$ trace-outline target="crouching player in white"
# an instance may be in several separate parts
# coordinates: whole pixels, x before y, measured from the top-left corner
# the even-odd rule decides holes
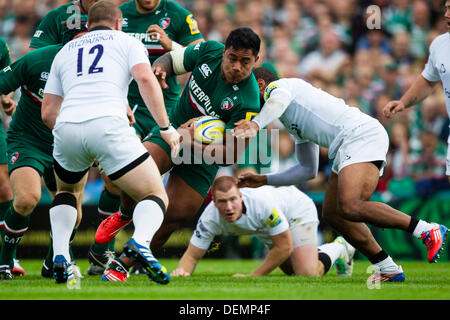
[[[276,185],[290,185],[297,184],[312,178],[318,173],[318,145],[328,149],[329,159],[333,159],[332,169],[326,190],[322,213],[323,219],[371,261],[377,271],[367,281],[404,281],[405,277],[401,266],[396,265],[392,259],[379,245],[365,223],[369,223],[379,228],[393,228],[403,230],[422,240],[428,249],[428,262],[435,262],[443,246],[447,230],[445,226],[416,219],[380,202],[370,201],[386,162],[389,139],[385,129],[377,120],[361,112],[356,108],[348,106],[345,102],[323,91],[300,79],[281,79],[277,81],[276,77],[269,69],[259,68],[253,71],[260,87],[260,96],[264,105],[260,113],[251,121],[239,121],[234,134],[241,137],[253,137],[258,130],[278,118],[296,140],[296,153],[299,164],[283,172],[267,175],[248,174],[240,177],[240,186],[256,187],[267,184]]]
[[[84,186],[83,179],[96,158],[107,175],[121,190],[137,202],[133,212],[134,234],[124,247],[124,252],[128,257],[141,263],[147,270],[150,279],[158,283],[165,284],[169,282],[170,277],[166,270],[151,253],[149,246],[151,239],[162,223],[168,200],[158,169],[129,124],[127,117],[127,89],[132,77],[136,80],[146,104],[161,129],[162,136],[174,153],[178,153],[180,136],[170,125],[163,101],[162,91],[151,69],[146,50],[142,43],[120,31],[122,23],[121,11],[111,2],[103,0],[91,6],[88,15],[89,32],[64,46],[54,59],[44,93],[42,108],[43,121],[54,131],[54,164],[57,181],[57,192],[50,210],[50,219],[53,237],[54,259],[54,276],[57,283],[74,282],[71,272],[68,241],[76,219],[76,195]],[[102,276],[104,280],[115,280],[116,275],[123,276],[123,266],[117,264],[117,271],[112,267],[109,273]]]
[[[293,186],[276,188],[269,186],[253,189],[247,188],[239,189],[235,178],[228,176],[223,176],[216,179],[211,188],[213,201],[205,209],[200,217],[187,249],[179,262],[178,268],[171,272],[171,276],[191,276],[199,260],[204,256],[215,236],[222,235],[255,235],[271,249],[261,265],[249,274],[237,274],[233,276],[265,276],[279,266],[288,275],[321,276],[325,274],[337,260],[344,270],[340,275],[351,275],[353,263],[354,248],[341,237],[336,238],[334,242],[322,245],[318,248],[317,230],[319,222],[315,205],[309,197]]]

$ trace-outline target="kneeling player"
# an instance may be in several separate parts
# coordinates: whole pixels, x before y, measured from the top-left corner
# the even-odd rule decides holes
[[[318,221],[317,210],[312,200],[294,186],[276,188],[267,186],[255,189],[244,188],[240,190],[237,185],[237,181],[233,177],[223,176],[216,179],[211,188],[213,200],[206,208],[200,218],[187,250],[181,259],[177,268],[172,272],[170,276],[191,276],[198,262],[205,254],[215,236],[222,235],[255,235],[271,249],[261,265],[249,274],[237,274],[233,276],[261,276],[269,274],[278,266],[287,274],[310,276],[320,276],[325,274],[335,262],[338,268],[338,274],[351,275],[353,263],[354,248],[341,237],[336,238],[334,242],[322,245],[317,249],[317,231]]]

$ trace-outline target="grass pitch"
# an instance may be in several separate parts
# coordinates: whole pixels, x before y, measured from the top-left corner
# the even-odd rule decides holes
[[[406,279],[405,283],[381,283],[379,288],[369,289],[365,281],[371,273],[366,271],[370,264],[366,261],[356,261],[352,277],[337,277],[333,267],[326,276],[315,278],[286,276],[279,269],[264,277],[232,278],[233,273],[250,273],[261,261],[255,260],[223,260],[203,259],[199,264],[193,276],[186,278],[173,277],[169,285],[157,285],[149,280],[145,275],[132,275],[127,283],[103,282],[100,276],[89,276],[85,274],[88,264],[87,260],[76,260],[84,275],[79,289],[68,289],[65,284],[59,285],[51,279],[45,279],[40,276],[42,260],[23,260],[19,261],[26,271],[25,277],[17,277],[12,281],[0,281],[0,300],[180,300],[200,301],[206,300],[356,300],[450,300],[450,262],[440,261],[434,265],[423,262],[397,261],[405,271]],[[178,260],[172,259],[162,259],[159,261],[171,271],[177,266]]]

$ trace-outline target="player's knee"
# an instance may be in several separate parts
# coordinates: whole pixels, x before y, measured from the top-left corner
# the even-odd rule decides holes
[[[339,201],[339,209],[340,207],[339,213],[342,218],[353,221],[361,221],[361,210],[360,201],[342,200],[344,201]]]
[[[311,277],[318,276],[317,268],[316,264],[307,264],[299,266],[298,266],[295,271],[295,275],[302,276],[307,276]]]
[[[22,215],[26,216],[32,213],[32,212],[38,203],[40,199],[40,193],[29,192],[27,193],[18,193],[15,195],[14,202],[14,207],[15,211]]]
[[[159,195],[152,194],[145,196],[141,201],[145,200],[154,201],[161,209],[164,214],[167,212],[168,204],[169,203],[167,195],[165,193],[163,194],[157,194]]]

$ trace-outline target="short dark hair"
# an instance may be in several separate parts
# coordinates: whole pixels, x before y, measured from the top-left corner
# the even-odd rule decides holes
[[[256,79],[260,79],[264,80],[267,84],[274,81],[278,80],[278,78],[276,74],[269,69],[264,67],[258,67],[253,70],[253,73]]]
[[[121,11],[116,4],[109,0],[100,0],[92,5],[89,9],[88,14],[88,25],[90,26],[94,24],[103,23],[114,23],[117,18],[122,18],[122,14]]]
[[[241,28],[234,29],[228,36],[225,43],[225,49],[232,47],[235,49],[250,49],[255,57],[258,55],[260,48],[261,41],[258,35],[251,29],[247,27],[239,27]]]

